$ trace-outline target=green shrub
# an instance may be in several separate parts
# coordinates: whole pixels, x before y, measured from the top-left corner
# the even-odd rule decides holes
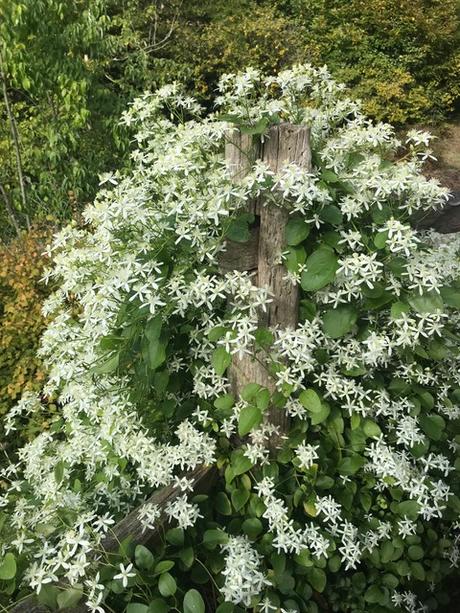
[[[398,123],[437,119],[454,110],[460,94],[458,75],[460,67],[459,28],[458,4],[456,0],[354,0],[292,0],[288,4],[297,23],[302,29],[306,55],[316,64],[326,63],[334,75],[350,87],[354,96],[363,100],[364,108],[372,117]]]
[[[26,199],[21,196],[16,156],[4,100],[0,98],[0,180],[24,226],[28,217],[52,215],[67,220],[93,197],[97,188],[97,175],[116,161],[119,166],[126,164],[127,140],[118,125],[118,116],[129,100],[148,89],[154,89],[176,79],[190,84],[201,101],[210,106],[219,75],[249,65],[273,74],[282,67],[299,61],[328,65],[334,75],[351,87],[354,96],[362,98],[366,112],[373,117],[398,123],[435,120],[453,111],[458,100],[460,63],[457,7],[455,0],[402,0],[265,0],[182,2],[151,3],[144,0],[81,0],[63,3],[58,0],[0,0],[0,65],[19,135]],[[0,214],[2,233],[9,227],[2,206]]]

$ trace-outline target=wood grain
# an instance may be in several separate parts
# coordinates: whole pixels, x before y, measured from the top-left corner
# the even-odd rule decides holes
[[[254,282],[269,291],[271,300],[259,314],[259,325],[266,327],[296,328],[298,311],[298,288],[285,278],[286,269],[281,263],[281,254],[285,248],[285,228],[289,215],[286,209],[259,200],[254,209],[259,218],[258,233],[251,238],[251,251],[257,247],[257,273],[254,277]],[[260,157],[272,171],[279,172],[285,165],[293,162],[307,171],[311,171],[310,129],[305,126],[298,126],[285,123],[271,127],[264,143],[259,150]],[[264,356],[260,354],[254,356],[245,356],[233,359],[230,375],[233,393],[238,395],[247,383],[254,382],[266,387],[273,393],[275,389],[275,383],[264,365]],[[249,169],[247,162],[255,153],[254,146],[249,138],[240,136],[235,145],[230,143],[226,149],[227,166],[235,171],[235,178],[242,178]],[[280,428],[281,435],[288,430],[288,419],[284,411],[272,407],[269,411],[269,420]],[[277,438],[271,441],[271,447],[277,447],[281,441]],[[245,154],[245,149],[252,153]],[[243,260],[247,256],[242,254]]]

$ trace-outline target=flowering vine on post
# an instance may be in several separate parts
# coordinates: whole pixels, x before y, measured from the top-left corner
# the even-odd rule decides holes
[[[2,495],[0,579],[16,601],[35,591],[39,602],[53,610],[83,606],[94,613],[180,610],[189,613],[289,612],[417,613],[441,609],[448,597],[443,586],[459,559],[460,239],[413,228],[412,218],[443,206],[449,191],[422,174],[423,163],[431,154],[428,134],[412,129],[403,143],[388,125],[370,122],[326,70],[306,65],[266,77],[254,70],[221,78],[216,113],[208,114],[176,84],[137,99],[122,120],[136,131],[131,171],[104,175],[96,201],[84,211],[84,228],[74,223],[60,231],[49,250],[55,265],[46,276],[59,286],[44,307],[52,319],[39,350],[49,369],[43,394],[58,396],[61,411],[49,429],[24,447],[2,476],[10,485]],[[40,397],[28,393],[5,419],[10,432],[20,426],[22,414],[40,411]]]
[[[287,210],[259,198],[246,207],[246,211],[254,217],[252,234],[246,244],[248,248],[241,252],[241,245],[237,243],[226,247],[232,254],[231,260],[239,270],[245,270],[251,272],[255,284],[267,291],[268,299],[259,309],[258,326],[268,329],[272,327],[295,328],[298,320],[298,288],[286,276],[286,271],[282,261],[282,254],[285,248],[285,228],[290,215]],[[257,147],[255,136],[243,138],[240,132],[231,134],[226,150],[226,164],[237,180],[245,178],[244,167],[248,173],[256,159],[260,159],[272,172],[280,172],[282,168],[292,163],[306,172],[311,171],[311,155],[309,141],[309,128],[305,126],[295,126],[283,123],[270,128],[264,138],[264,142]],[[234,357],[230,376],[233,389],[238,395],[245,385],[252,383],[262,386],[272,394],[277,390],[273,379],[264,360],[264,352],[259,352],[256,356],[245,354]],[[274,432],[273,449],[279,446],[279,436],[286,434],[288,427],[288,415],[276,408],[271,408],[267,413],[268,421],[278,427],[278,434]],[[253,255],[248,259],[248,251]],[[239,254],[235,259],[233,252]]]

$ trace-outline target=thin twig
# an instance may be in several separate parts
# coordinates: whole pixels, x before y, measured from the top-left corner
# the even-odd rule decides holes
[[[11,223],[14,227],[18,238],[20,235],[20,227],[13,208],[12,204],[6,191],[2,183],[0,181],[0,194],[1,194]]]

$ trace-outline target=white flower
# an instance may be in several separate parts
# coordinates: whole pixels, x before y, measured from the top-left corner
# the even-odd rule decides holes
[[[398,534],[403,538],[416,534],[416,523],[411,520],[406,516],[401,520],[399,520],[397,524],[398,528]]]
[[[263,573],[259,570],[259,565],[262,558],[251,546],[246,537],[240,536],[232,536],[222,548],[225,554],[225,566],[222,572],[224,579],[224,585],[220,590],[226,601],[247,606],[250,606],[252,597],[260,594],[264,588],[270,584]]]
[[[296,456],[300,463],[300,467],[306,469],[310,468],[313,464],[315,460],[319,457],[317,453],[318,445],[302,444],[295,449]]]
[[[198,518],[202,517],[196,504],[190,503],[187,500],[187,495],[180,496],[173,501],[168,503],[165,508],[165,511],[169,518],[177,522],[179,527],[185,529],[194,525]]]
[[[120,563],[119,567],[121,571],[112,578],[116,579],[121,580],[123,587],[127,587],[129,578],[136,576],[136,572],[131,572],[133,567],[132,562],[125,567],[123,563]]]
[[[157,521],[161,515],[161,511],[157,505],[151,503],[143,504],[138,513],[138,517],[143,527],[143,533],[148,529],[153,531],[157,526]]]

